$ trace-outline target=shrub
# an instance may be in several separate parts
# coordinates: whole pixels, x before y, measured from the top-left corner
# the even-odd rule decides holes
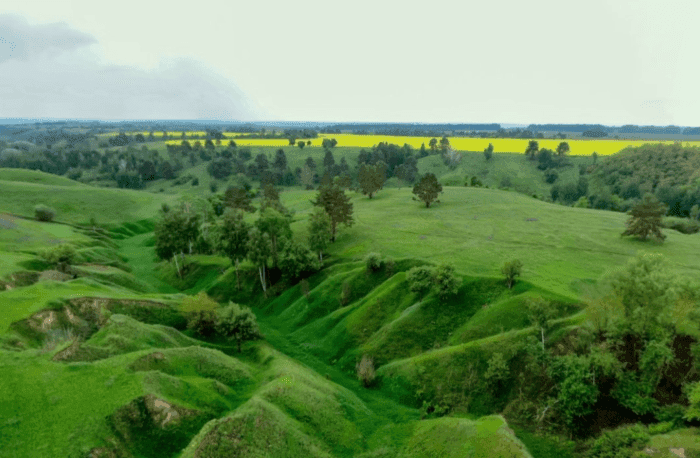
[[[34,210],[35,212],[35,217],[38,221],[49,222],[53,221],[56,213],[54,209],[43,205],[37,205]]]
[[[341,295],[339,301],[341,306],[344,306],[348,304],[350,300],[351,294],[351,287],[350,283],[346,281],[342,285]]]
[[[365,258],[366,267],[368,272],[374,272],[380,269],[382,264],[381,258],[380,254],[376,253],[368,253]]]
[[[362,383],[364,387],[369,387],[374,382],[376,375],[374,366],[373,359],[367,355],[363,355],[362,359],[357,363],[356,368],[358,378]]]
[[[229,306],[220,310],[216,322],[216,329],[222,335],[237,342],[238,352],[241,353],[241,345],[244,341],[256,339],[262,337],[257,324],[256,318],[251,309],[229,301]]]
[[[411,292],[415,293],[419,296],[419,300],[422,301],[424,294],[428,292],[432,286],[434,273],[433,269],[427,266],[420,266],[418,267],[414,267],[407,271],[406,278]]]
[[[442,264],[435,269],[434,280],[434,285],[438,296],[443,300],[456,294],[461,284],[461,279],[456,276],[454,266]]]
[[[501,272],[505,277],[508,288],[511,289],[515,281],[515,277],[520,276],[521,274],[523,265],[522,262],[516,259],[505,263],[502,267]]]
[[[192,180],[191,185],[194,186],[198,186],[199,184],[199,179],[196,177]]]
[[[552,169],[547,169],[544,174],[546,183],[551,184],[555,182],[558,178],[558,173],[556,170]]]
[[[635,425],[622,427],[614,430],[605,431],[600,437],[596,439],[587,454],[587,458],[628,458],[632,456],[633,451],[639,450],[650,441],[650,437],[645,427],[636,423]]]
[[[188,314],[187,329],[190,329],[200,336],[205,337],[209,337],[215,334],[216,330],[216,312],[209,310],[199,310]]]
[[[49,264],[56,267],[57,270],[65,273],[70,265],[74,264],[76,256],[76,252],[74,246],[70,244],[62,243],[41,252],[40,256]]]

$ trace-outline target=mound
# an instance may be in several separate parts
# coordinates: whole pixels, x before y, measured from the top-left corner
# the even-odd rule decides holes
[[[32,183],[54,186],[76,186],[85,187],[86,185],[68,178],[35,170],[4,168],[0,168],[0,181],[8,181]]]

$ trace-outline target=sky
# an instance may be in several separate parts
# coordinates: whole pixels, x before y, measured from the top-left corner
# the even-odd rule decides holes
[[[160,0],[107,2],[88,0],[2,0],[0,10],[0,118],[141,119],[208,119],[246,121],[393,122],[448,123],[580,123],[700,126],[699,53],[700,36],[698,0],[519,0],[403,2],[382,0],[342,2],[305,0],[273,1],[201,0],[184,4]]]

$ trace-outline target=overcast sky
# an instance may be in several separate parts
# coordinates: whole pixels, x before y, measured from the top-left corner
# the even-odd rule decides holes
[[[599,123],[606,124],[700,125],[700,53],[699,0],[559,0],[423,1],[261,1],[201,0],[184,4],[168,1],[123,0],[119,2],[22,0],[2,0],[0,19],[0,117],[32,117],[119,119],[186,119],[401,122]]]

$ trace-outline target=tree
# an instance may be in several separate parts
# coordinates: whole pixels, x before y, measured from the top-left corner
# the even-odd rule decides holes
[[[492,143],[491,144],[490,142],[488,147],[484,149],[484,156],[486,160],[486,161],[490,161],[493,155],[494,147]]]
[[[244,307],[229,301],[229,305],[219,311],[216,323],[216,330],[223,336],[236,341],[238,348],[238,352],[241,353],[241,342],[262,338],[255,316],[250,308]]]
[[[538,152],[539,148],[538,142],[534,140],[530,140],[526,149],[525,154],[530,160],[535,160],[537,152]]]
[[[64,243],[59,244],[40,252],[40,257],[50,265],[60,272],[68,273],[70,266],[74,264],[77,256],[75,248],[72,244]]]
[[[523,265],[522,262],[516,259],[506,263],[502,266],[501,271],[506,279],[506,283],[509,289],[511,289],[515,281],[515,277],[520,276],[521,274]]]
[[[154,231],[155,235],[155,250],[157,255],[162,259],[169,259],[172,257],[180,276],[182,275],[182,271],[177,262],[177,254],[184,258],[184,251],[191,252],[192,247],[199,236],[200,230],[200,219],[199,215],[191,212],[185,212],[183,208],[178,211],[171,211],[164,213],[161,219],[156,223]]]
[[[414,267],[409,270],[406,275],[406,279],[409,285],[410,291],[417,294],[419,298],[419,302],[421,302],[424,296],[431,288],[433,286],[434,270],[427,266],[421,266],[417,267]]]
[[[235,208],[250,212],[254,212],[255,210],[251,203],[252,199],[248,191],[243,188],[230,186],[227,189],[224,194],[224,205],[228,207]]]
[[[326,149],[325,155],[323,161],[324,171],[332,174],[334,170],[335,164],[335,160],[332,153],[329,149]]]
[[[323,262],[323,252],[327,247],[330,241],[332,235],[331,228],[331,220],[329,215],[321,208],[315,208],[311,215],[309,222],[309,246],[313,251],[318,253],[319,260]]]
[[[435,153],[437,150],[438,141],[436,138],[432,138],[429,142],[429,145],[431,152]]]
[[[224,179],[231,175],[233,171],[233,167],[232,163],[230,159],[222,158],[218,158],[211,161],[207,167],[207,170],[210,175],[216,179]]]
[[[337,226],[340,222],[349,228],[354,222],[352,215],[353,211],[353,205],[350,201],[350,199],[341,188],[333,185],[328,186],[321,186],[316,199],[312,204],[323,208],[329,216],[331,221],[331,239],[334,243],[337,230]]]
[[[34,207],[35,213],[35,217],[38,221],[49,222],[53,221],[56,213],[54,209],[44,205],[38,205]]]
[[[640,202],[631,209],[629,213],[631,216],[627,223],[627,229],[620,235],[624,236],[629,235],[637,236],[642,240],[646,240],[650,233],[661,242],[666,238],[660,229],[662,226],[662,216],[666,215],[667,206],[657,200],[653,194],[647,193]]]
[[[292,232],[290,227],[291,217],[280,212],[274,208],[268,207],[263,210],[255,224],[258,229],[269,236],[272,250],[271,253],[273,261],[273,266],[277,268],[279,261],[279,251],[281,240],[291,238]]]
[[[280,148],[276,152],[275,158],[273,162],[273,168],[283,173],[287,168],[287,159],[284,150]]]
[[[560,156],[564,156],[570,152],[570,147],[568,143],[569,142],[560,142],[556,149],[557,155]]]
[[[368,195],[371,200],[374,193],[381,189],[382,189],[385,179],[384,171],[385,163],[383,168],[381,162],[374,165],[361,164],[360,167],[358,177],[360,187],[364,195]]]
[[[311,169],[306,163],[301,171],[300,176],[300,182],[308,189],[312,187],[314,180],[314,175],[313,169]]]
[[[267,263],[272,251],[272,246],[268,234],[261,232],[256,226],[249,231],[247,246],[248,259],[258,268],[260,279],[264,294],[267,295],[267,284],[266,275]]]
[[[297,146],[301,149],[303,149],[306,145],[304,141],[299,141],[298,143],[297,141]]]
[[[436,293],[442,300],[444,300],[451,296],[456,295],[461,284],[462,280],[456,276],[454,267],[450,265],[442,264],[435,269],[433,280]]]
[[[487,370],[484,374],[484,379],[489,382],[494,384],[496,387],[500,387],[502,383],[508,379],[509,375],[509,370],[507,362],[504,358],[502,353],[498,352],[494,352],[488,362],[488,366]]]
[[[555,315],[556,311],[550,302],[539,297],[527,299],[526,305],[528,318],[533,326],[540,331],[542,348],[544,351],[545,339],[544,335],[550,328],[550,321]]]
[[[356,368],[358,379],[362,382],[364,387],[369,387],[375,379],[375,370],[373,360],[372,358],[365,354],[359,362],[357,363]]]
[[[248,241],[250,226],[244,221],[242,212],[236,209],[229,208],[224,211],[219,241],[219,251],[230,258],[235,267],[237,280],[237,287],[240,291],[239,264],[247,255]]]
[[[294,240],[286,239],[282,242],[279,264],[280,268],[284,275],[293,280],[298,278],[305,272],[317,272],[320,268],[320,262],[315,253],[311,251],[309,247]]]
[[[431,203],[437,199],[438,195],[442,190],[442,186],[439,184],[435,175],[431,173],[426,173],[417,184],[414,185],[412,192],[422,201],[426,204],[426,208],[430,207]]]
[[[208,337],[214,334],[216,330],[215,326],[216,322],[216,311],[218,308],[218,303],[212,299],[203,291],[197,294],[185,297],[181,303],[179,309],[187,318],[187,328],[192,330],[201,336]]]
[[[445,136],[444,135],[440,141],[440,148],[443,153],[447,151],[450,146],[450,143],[447,137]]]

